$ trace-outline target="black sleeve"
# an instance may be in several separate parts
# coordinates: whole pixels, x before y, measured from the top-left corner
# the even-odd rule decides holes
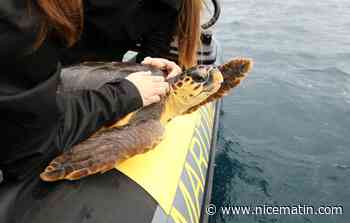
[[[129,81],[125,79],[119,79],[111,83],[107,83],[97,90],[80,90],[72,92],[63,92],[58,95],[58,102],[63,111],[63,120],[58,135],[58,145],[64,149],[68,149],[72,146],[87,138],[97,130],[105,125],[111,124],[131,112],[143,106],[142,105],[142,99],[136,87]]]
[[[53,40],[49,39],[36,51],[29,50],[34,42],[36,36],[32,29],[22,27],[31,21],[17,18],[16,14],[25,15],[14,8],[15,3],[9,0],[5,2],[12,6],[3,8],[8,4],[0,5],[0,111],[0,127],[1,142],[0,155],[0,167],[4,176],[4,180],[12,178],[18,179],[44,166],[53,158],[64,150],[86,138],[102,126],[109,123],[142,106],[142,100],[135,86],[126,80],[119,80],[115,82],[106,84],[101,88],[94,90],[85,90],[74,92],[57,93],[60,77],[60,69],[56,52],[58,47]]]

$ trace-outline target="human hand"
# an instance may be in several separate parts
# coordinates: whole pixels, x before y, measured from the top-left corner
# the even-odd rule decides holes
[[[166,59],[160,58],[156,58],[146,57],[142,62],[142,64],[146,64],[149,65],[154,66],[166,72],[167,76],[167,79],[174,77],[178,75],[182,72],[182,69],[174,62],[170,61]]]
[[[160,76],[152,76],[150,71],[146,72],[136,72],[129,75],[125,78],[127,79],[133,83],[137,88],[138,89],[143,101],[143,106],[146,106],[160,101],[160,96],[164,95],[168,92],[169,88],[169,83],[165,82],[165,78]]]

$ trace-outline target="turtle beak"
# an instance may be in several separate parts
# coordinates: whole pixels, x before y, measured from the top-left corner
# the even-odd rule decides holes
[[[211,79],[212,84],[213,83],[217,83],[219,84],[223,83],[224,79],[223,80],[223,76],[219,69],[218,69],[214,67],[215,68],[211,68],[209,71],[209,78],[207,79]]]
[[[223,77],[221,73],[218,69],[214,67],[215,68],[209,68],[209,70],[207,72],[207,78],[203,85],[203,86],[207,88],[205,91],[206,92],[210,92],[214,90],[212,89],[219,88],[223,82]]]

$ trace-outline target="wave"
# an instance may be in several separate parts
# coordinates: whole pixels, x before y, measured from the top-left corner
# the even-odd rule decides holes
[[[327,68],[317,69],[309,68],[311,69],[303,69],[302,71],[306,72],[319,73],[329,74],[334,75],[341,76],[350,77],[350,73],[345,71],[338,67],[325,67]]]

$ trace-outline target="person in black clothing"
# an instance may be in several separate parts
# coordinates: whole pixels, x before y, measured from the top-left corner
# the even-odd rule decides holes
[[[0,222],[26,222],[25,216],[32,211],[29,207],[40,204],[40,199],[34,200],[35,186],[40,184],[39,174],[50,160],[88,137],[101,127],[112,123],[130,112],[159,100],[159,96],[166,92],[167,84],[163,79],[153,78],[146,73],[131,74],[127,79],[119,79],[106,83],[98,89],[81,90],[74,92],[57,92],[62,67],[88,60],[113,61],[120,60],[125,52],[137,46],[139,53],[137,60],[167,70],[170,76],[176,75],[181,70],[175,63],[162,59],[143,58],[148,57],[161,57],[168,52],[170,43],[175,35],[179,44],[179,57],[177,62],[183,67],[189,67],[195,64],[200,31],[199,14],[202,0],[17,0],[1,0],[0,5],[0,136],[1,141],[0,152]]]
[[[181,0],[131,0],[127,1],[103,0],[83,0],[84,14],[84,29],[78,41],[74,46],[68,49],[63,49],[60,53],[61,62],[65,65],[80,62],[86,60],[101,60],[105,61],[120,60],[127,51],[131,49],[138,49],[137,62],[141,62],[146,56],[155,57],[159,57],[167,54],[176,29],[177,16],[179,11]],[[44,6],[46,1],[42,1]]]
[[[28,175],[39,172],[51,159],[85,139],[104,125],[114,122],[128,113],[159,100],[159,96],[165,93],[168,86],[164,79],[152,77],[146,73],[131,74],[128,78],[107,83],[98,89],[85,90],[57,93],[62,66],[69,65],[86,60],[118,60],[129,49],[139,42],[141,46],[139,58],[147,56],[159,56],[167,50],[176,26],[177,16],[180,5],[179,1],[139,1],[129,0],[127,5],[125,1],[77,0],[61,1],[47,0],[5,0],[0,3],[0,117],[1,135],[0,168],[5,182],[22,179]],[[143,62],[170,70],[171,77],[181,70],[175,63],[162,59],[147,59]]]

